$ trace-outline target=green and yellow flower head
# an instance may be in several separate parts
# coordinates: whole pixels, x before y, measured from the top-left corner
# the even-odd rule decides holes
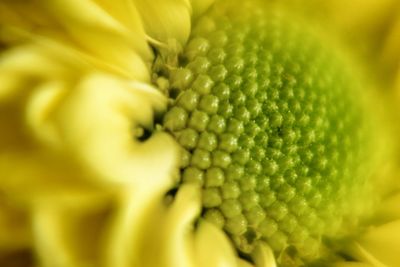
[[[389,99],[395,91],[377,89],[396,82],[395,62],[399,28],[395,23],[384,42],[377,41],[385,21],[396,21],[396,1],[387,0],[378,5],[374,0],[365,1],[358,17],[345,13],[342,1],[324,3],[297,1],[166,0],[162,1],[44,0],[17,1],[3,0],[0,7],[0,266],[115,267],[209,267],[384,266],[391,267],[400,266],[400,199],[396,160],[398,149],[395,137],[397,129],[396,106]]]

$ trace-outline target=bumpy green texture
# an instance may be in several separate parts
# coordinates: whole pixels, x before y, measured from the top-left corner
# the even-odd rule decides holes
[[[367,177],[361,172],[366,153],[363,125],[365,114],[360,103],[356,82],[338,56],[317,37],[303,27],[291,22],[279,13],[245,3],[239,9],[221,5],[213,9],[196,23],[191,37],[180,59],[180,66],[171,68],[168,74],[172,99],[170,107],[163,120],[164,128],[172,134],[183,148],[181,166],[182,182],[196,182],[202,185],[204,217],[223,229],[230,235],[238,250],[249,254],[258,241],[266,241],[277,254],[288,248],[294,249],[300,258],[307,259],[318,256],[323,245],[321,239],[346,235],[358,221],[360,196]]]

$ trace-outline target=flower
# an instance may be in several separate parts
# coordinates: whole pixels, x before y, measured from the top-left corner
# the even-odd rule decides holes
[[[179,145],[169,134],[158,129],[154,119],[168,108],[166,79],[154,76],[156,68],[176,64],[192,33],[192,24],[214,5],[214,1],[184,0],[142,1],[45,0],[19,1],[4,0],[0,5],[0,123],[1,127],[0,142],[0,263],[9,264],[17,258],[26,257],[27,264],[45,266],[111,266],[115,267],[144,266],[274,266],[283,259],[277,259],[268,243],[260,242],[250,256],[251,260],[240,257],[225,232],[205,220],[198,220],[202,212],[200,188],[195,184],[183,184],[175,195],[167,194],[179,182],[176,173],[179,162]],[[371,222],[361,233],[345,243],[330,265],[351,266],[356,262],[361,266],[397,266],[400,262],[398,250],[400,229],[399,192],[398,181],[390,181],[391,190]],[[392,171],[389,167],[379,176],[392,178]]]

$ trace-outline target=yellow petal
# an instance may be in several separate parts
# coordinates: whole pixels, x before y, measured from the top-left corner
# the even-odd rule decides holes
[[[256,267],[274,267],[278,266],[276,264],[274,255],[271,248],[265,243],[261,243],[259,244],[258,244],[252,256],[253,259]]]
[[[4,195],[0,195],[0,251],[4,252],[13,251],[20,249],[25,249],[31,247],[30,228],[30,223],[28,213],[26,208],[12,201]]]
[[[354,252],[355,250],[355,256],[362,261],[373,265],[378,267],[391,266],[400,266],[400,219],[392,222],[377,226],[370,229],[365,233],[355,245]]]
[[[138,35],[138,38],[144,38],[145,34],[142,22],[140,16],[136,7],[133,1],[127,0],[117,0],[113,1],[103,0],[94,0],[100,7],[117,21],[125,26],[132,35]]]
[[[46,121],[50,116],[50,115],[57,105],[67,93],[68,88],[64,83],[57,81],[45,83],[39,86],[32,95],[30,100],[26,108],[26,115],[28,124],[35,133],[38,139],[45,143],[51,144],[51,146],[55,147],[59,141],[56,127],[52,124]]]
[[[389,29],[388,28],[388,33],[384,41],[382,54],[381,58],[383,70],[395,75],[399,72],[400,53],[399,49],[400,45],[400,4],[398,4],[397,10],[394,14],[393,18],[393,22]]]
[[[189,267],[193,266],[193,246],[190,245],[191,234],[193,222],[200,212],[200,199],[199,188],[192,186],[182,186],[171,206],[167,208],[162,200],[164,192],[151,187],[145,187],[128,190],[121,200],[122,201],[107,242],[107,246],[104,251],[106,266],[113,267],[125,267],[134,266],[151,267],[155,266],[162,267]]]
[[[60,64],[56,64],[57,61],[50,57],[51,53],[48,51],[43,51],[43,48],[32,44],[20,46],[3,53],[0,61],[0,71],[4,76],[9,75],[23,75],[41,77],[45,78],[58,77],[65,73],[65,66],[60,66]],[[79,61],[74,64],[78,65]]]
[[[0,24],[3,26],[11,26],[25,29],[34,32],[45,27],[50,25],[54,26],[54,21],[51,15],[47,14],[36,1],[24,1],[2,0],[0,3]],[[13,40],[12,36],[8,36],[1,28],[0,33],[0,38],[7,43],[11,40]]]
[[[81,47],[94,55],[123,69],[134,77],[145,82],[149,80],[148,65],[152,59],[152,54],[146,42],[143,30],[138,20],[135,20],[135,29],[128,29],[124,24],[118,21],[92,1],[86,0],[81,1],[77,0],[68,1],[64,0],[43,0],[41,2],[46,9],[57,18],[57,22],[64,27],[71,37]],[[82,12],[82,10],[87,10],[87,12]]]
[[[39,201],[36,202],[33,208],[33,233],[35,240],[36,250],[41,266],[47,267],[60,266],[58,267],[83,266],[96,266],[100,265],[99,258],[100,247],[105,224],[107,222],[106,217],[108,215],[110,198],[107,194],[101,194],[89,192],[72,192],[65,191],[60,195],[55,195],[51,197],[44,197]]]
[[[381,222],[388,222],[400,219],[400,192],[393,194],[385,199],[380,205],[377,209],[377,212],[375,216]]]
[[[81,62],[78,59],[76,62],[69,64],[60,64],[61,58],[67,55],[60,53],[60,57],[54,57],[49,49],[46,51],[41,47],[33,44],[29,44],[16,47],[5,52],[1,55],[0,62],[0,78],[2,82],[0,85],[0,101],[2,102],[9,101],[17,96],[21,97],[21,92],[26,91],[29,93],[33,84],[33,80],[35,81],[43,79],[54,79],[58,77],[62,77],[67,81],[69,77],[68,74],[69,70],[66,68],[74,66],[76,70],[80,70],[79,66]]]
[[[189,36],[191,24],[191,8],[189,0],[155,0],[151,1],[133,0],[138,9],[142,19],[146,32],[151,38],[163,43],[168,44],[178,41],[182,48]]]
[[[232,245],[228,239],[224,232],[206,221],[201,221],[199,227],[196,231],[195,238],[195,256],[196,266],[201,267],[201,266],[216,267],[232,267],[236,266],[237,256],[234,250]]]
[[[193,15],[192,16],[193,18],[197,18],[198,17],[206,11],[215,1],[216,0],[190,0],[192,8]]]
[[[36,133],[48,134],[50,130],[59,134],[52,137],[48,145],[57,144],[57,149],[62,149],[71,153],[87,167],[108,181],[115,183],[125,182],[134,183],[149,183],[155,186],[164,188],[166,182],[169,186],[173,181],[169,180],[160,181],[156,179],[160,174],[170,173],[176,163],[176,155],[177,151],[175,143],[170,136],[164,133],[156,133],[150,138],[144,142],[135,141],[133,137],[133,130],[139,127],[152,128],[154,112],[165,108],[166,100],[157,90],[146,84],[136,82],[122,81],[115,77],[101,74],[92,74],[81,81],[54,109],[47,118],[31,116],[30,125],[39,127],[35,129]],[[150,164],[157,164],[157,168],[152,168]]]
[[[355,0],[351,2],[343,0],[334,0],[332,1],[328,1],[324,3],[329,9],[335,22],[345,29],[354,31],[358,30],[362,32],[367,31],[371,33],[383,24],[386,18],[390,15],[392,11],[396,9],[397,1],[393,0]]]
[[[196,218],[200,215],[201,209],[201,199],[199,187],[192,185],[188,185],[186,186],[181,186],[180,190],[175,199],[173,205],[168,212],[164,225],[164,232],[162,236],[158,236],[159,240],[162,244],[161,248],[162,252],[160,253],[165,257],[160,261],[158,266],[163,266],[167,267],[171,266],[182,267],[196,266],[193,263],[193,245],[189,242],[193,237],[191,232],[193,231],[193,224]]]
[[[366,263],[354,262],[340,262],[332,264],[332,267],[376,267],[378,266],[371,265]]]

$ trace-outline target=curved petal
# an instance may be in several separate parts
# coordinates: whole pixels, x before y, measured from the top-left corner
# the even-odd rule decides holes
[[[337,262],[332,265],[332,267],[376,267],[376,266],[365,263],[355,262]]]
[[[196,218],[200,215],[201,209],[201,201],[200,190],[198,187],[191,185],[181,187],[173,203],[168,212],[164,225],[164,232],[161,236],[160,240],[161,244],[161,254],[165,258],[160,260],[158,266],[163,266],[167,267],[171,266],[182,267],[196,266],[193,263],[193,245],[189,243],[192,238],[193,224]]]
[[[16,203],[12,201],[6,196],[0,193],[0,251],[4,253],[4,252],[14,251],[31,247],[30,228],[30,223],[28,213],[25,207],[22,207]]]
[[[232,267],[237,265],[237,256],[230,241],[222,230],[216,227],[208,222],[203,220],[198,227],[195,234],[195,252],[196,266],[223,267]]]
[[[21,92],[26,91],[29,93],[37,80],[52,80],[61,78],[68,82],[71,76],[71,72],[81,71],[83,63],[81,59],[75,57],[66,51],[62,53],[54,53],[53,49],[44,46],[40,46],[36,44],[31,43],[29,44],[17,46],[2,53],[0,60],[0,78],[2,82],[0,85],[0,102],[4,102],[9,101],[17,96],[21,97]],[[63,59],[67,59],[69,56],[68,60],[63,61]]]
[[[2,0],[0,3],[0,23],[3,27],[5,26],[9,26],[21,28],[31,31],[35,32],[39,29],[42,29],[51,25],[54,26],[54,20],[45,12],[41,8],[36,1],[24,1]],[[7,42],[13,40],[12,36],[7,36],[5,32],[2,31],[5,29],[0,29],[0,39]]]
[[[206,11],[215,1],[216,0],[190,0],[192,8],[192,12],[193,12],[192,18],[196,19],[198,17]]]
[[[60,266],[58,267],[85,266],[99,266],[99,248],[106,217],[109,209],[110,196],[106,194],[87,192],[70,192],[55,196],[45,197],[36,202],[33,208],[33,232],[35,240],[35,245],[41,266],[47,267]]]
[[[252,256],[253,259],[255,263],[256,267],[277,267],[274,255],[272,249],[265,243],[261,243],[259,244],[258,244]]]
[[[396,192],[398,193],[393,194],[385,199],[380,205],[377,209],[377,214],[376,212],[375,216],[379,221],[380,222],[388,222],[398,220],[400,219],[400,192]]]
[[[200,197],[198,188],[193,186],[184,186],[181,187],[175,200],[170,207],[166,207],[163,198],[164,192],[155,190],[151,187],[128,190],[122,199],[121,205],[117,216],[113,223],[108,244],[105,250],[107,266],[118,267],[138,266],[149,267],[155,266],[164,267],[174,266],[179,267],[187,267],[194,266],[192,261],[193,251],[193,247],[188,244],[191,234],[192,225],[195,218],[199,215],[200,209]]]
[[[168,45],[177,41],[182,48],[189,36],[191,24],[191,8],[189,0],[155,0],[151,1],[133,0],[138,9],[143,21],[143,24],[147,34],[153,39]]]
[[[397,2],[397,10],[398,12],[394,14],[393,22],[384,41],[382,54],[381,59],[383,66],[382,66],[385,71],[389,71],[390,73],[396,75],[396,70],[398,73],[399,67],[400,57],[400,53],[398,48],[400,47],[400,11],[398,11],[400,8],[400,4]]]
[[[143,65],[143,58],[148,64],[153,57],[144,37],[144,33],[138,21],[134,31],[127,28],[122,24],[111,16],[100,7],[91,1],[87,0],[79,1],[81,0],[54,0],[42,0],[43,6],[56,18],[58,23],[64,27],[65,29],[80,46],[107,62],[110,62],[122,68],[127,72],[132,74],[140,80],[145,81],[149,81],[149,75],[147,66]],[[82,10],[89,10],[89,12],[82,12]]]
[[[364,262],[371,264],[376,267],[395,266],[400,266],[400,219],[380,226],[374,227],[368,230],[360,239],[354,246],[354,251],[353,249],[354,256]]]
[[[138,128],[151,128],[153,124],[153,112],[165,108],[166,100],[157,90],[146,84],[120,81],[115,77],[99,74],[92,74],[81,81],[78,85],[63,101],[53,113],[47,123],[52,123],[59,133],[60,145],[74,154],[101,177],[111,182],[145,183],[149,183],[157,187],[164,188],[166,183],[171,186],[172,180],[157,180],[156,177],[163,177],[172,171],[176,163],[177,148],[175,143],[167,133],[156,133],[146,141],[135,141],[133,131]],[[152,168],[151,164],[156,164],[158,168]]]

